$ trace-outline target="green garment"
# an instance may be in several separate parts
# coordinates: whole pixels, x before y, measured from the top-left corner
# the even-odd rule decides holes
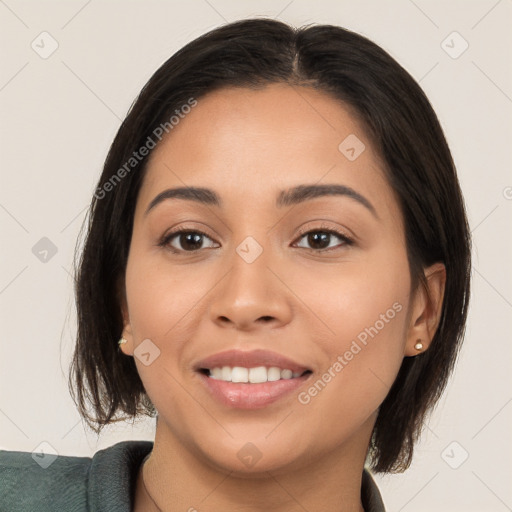
[[[58,456],[53,460],[27,452],[0,450],[0,512],[132,512],[136,482],[142,460],[152,451],[153,443],[149,441],[124,441],[99,451],[92,457]],[[386,512],[378,489],[369,472],[365,470],[363,474],[362,487],[362,502],[366,512]]]

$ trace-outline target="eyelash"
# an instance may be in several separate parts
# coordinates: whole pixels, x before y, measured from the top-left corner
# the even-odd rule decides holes
[[[336,236],[343,242],[340,247],[333,247],[325,249],[305,249],[315,253],[319,253],[330,252],[337,249],[340,249],[344,246],[350,246],[354,243],[353,239],[335,229],[322,229],[300,230],[298,240],[302,239],[307,235],[313,233],[325,233]],[[197,253],[200,249],[193,251],[186,251],[174,248],[170,245],[170,241],[179,235],[184,233],[201,235],[211,239],[206,233],[196,230],[184,227],[185,228],[180,228],[165,235],[157,245],[161,247],[167,247],[171,252],[176,254],[185,253]]]

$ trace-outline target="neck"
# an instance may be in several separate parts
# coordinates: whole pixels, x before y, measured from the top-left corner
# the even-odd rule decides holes
[[[193,512],[206,507],[211,512],[243,509],[247,512],[290,512],[320,509],[324,512],[364,512],[361,502],[361,480],[367,448],[373,422],[342,446],[314,458],[310,456],[294,464],[294,468],[286,467],[274,468],[248,474],[215,466],[214,462],[187,448],[167,427],[163,420],[158,418],[154,448],[139,474],[136,492],[135,511]]]

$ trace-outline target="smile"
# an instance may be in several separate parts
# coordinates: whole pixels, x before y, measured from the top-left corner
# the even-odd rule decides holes
[[[257,409],[265,407],[298,390],[313,373],[311,369],[281,354],[260,349],[249,351],[229,350],[212,355],[194,365],[195,370],[212,398],[218,403],[229,408],[250,409]]]

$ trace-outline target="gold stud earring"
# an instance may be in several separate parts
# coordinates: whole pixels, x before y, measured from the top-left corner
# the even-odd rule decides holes
[[[419,351],[421,351],[423,348],[423,344],[422,344],[420,339],[418,339],[416,344],[414,346],[415,349]]]
[[[119,346],[121,346],[123,344],[127,343],[127,340],[124,338],[122,336],[118,342]]]

